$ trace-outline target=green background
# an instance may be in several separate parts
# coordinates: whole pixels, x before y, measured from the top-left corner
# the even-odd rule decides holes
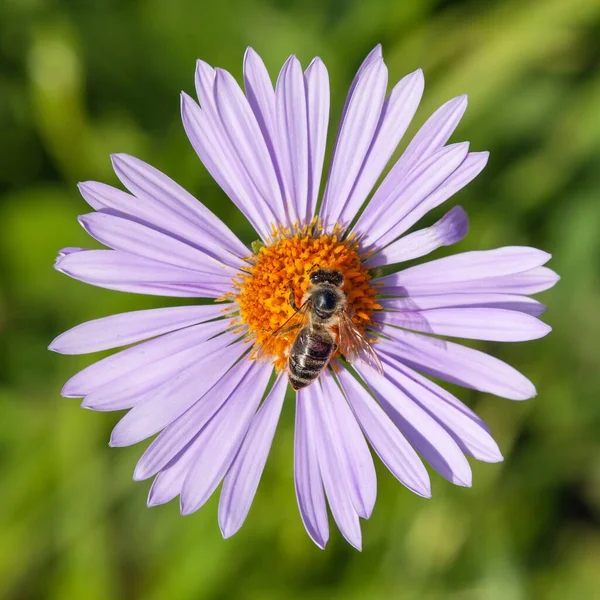
[[[407,1],[277,0],[1,0],[0,17],[0,597],[14,599],[262,599],[288,598],[509,600],[600,598],[600,276],[600,4],[598,0]],[[473,150],[491,150],[490,164],[478,179],[454,199],[469,210],[472,231],[457,250],[524,244],[549,250],[563,281],[541,297],[550,307],[545,317],[555,330],[548,338],[525,344],[479,344],[524,371],[538,387],[538,398],[521,404],[464,390],[460,396],[487,420],[507,460],[499,465],[474,463],[474,488],[456,488],[432,472],[433,499],[425,500],[412,495],[379,466],[379,497],[373,517],[363,524],[364,550],[358,554],[334,530],[326,551],[318,550],[305,534],[297,510],[292,476],[293,402],[288,403],[248,522],[234,538],[223,542],[217,526],[215,498],[194,516],[180,518],[176,502],[150,510],[144,506],[149,482],[134,483],[130,476],[143,448],[108,449],[108,435],[120,415],[85,411],[58,395],[63,382],[93,358],[59,356],[45,350],[52,337],[80,322],[117,312],[171,304],[165,300],[101,290],[74,281],[52,270],[55,253],[63,246],[90,245],[75,217],[90,210],[76,190],[76,182],[91,179],[117,184],[108,159],[111,152],[127,152],[148,161],[181,183],[222,217],[248,243],[255,238],[199,162],[181,129],[178,91],[193,93],[194,62],[198,56],[241,77],[243,51],[250,44],[263,56],[274,77],[288,54],[296,53],[305,66],[317,54],[327,63],[332,87],[332,135],[353,73],[366,53],[381,41],[392,81],[421,66],[426,74],[426,92],[415,121],[418,125],[443,101],[467,91],[471,100],[468,111],[453,140],[469,139]]]

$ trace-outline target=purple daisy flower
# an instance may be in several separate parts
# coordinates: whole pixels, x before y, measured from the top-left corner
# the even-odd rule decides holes
[[[369,445],[399,481],[418,495],[430,497],[430,481],[421,457],[453,484],[471,486],[471,470],[466,455],[491,463],[503,458],[485,423],[455,397],[425,375],[513,400],[533,398],[535,386],[512,367],[484,353],[446,340],[444,336],[497,341],[521,341],[544,337],[551,329],[537,318],[545,307],[529,295],[551,288],[559,277],[544,265],[551,255],[525,246],[456,254],[378,277],[376,268],[421,257],[461,240],[469,229],[465,211],[456,206],[432,226],[406,234],[424,215],[472,181],[487,163],[487,152],[470,152],[468,143],[447,143],[467,107],[465,95],[448,101],[427,120],[358,215],[416,112],[425,86],[421,70],[407,75],[386,96],[387,72],[379,45],[368,55],[354,79],[345,104],[323,199],[318,203],[329,116],[329,87],[326,67],[317,57],[304,72],[293,55],[284,65],[274,89],[260,56],[248,49],[244,64],[245,94],[230,74],[198,61],[195,81],[199,104],[183,93],[182,114],[185,130],[202,163],[259,234],[261,242],[249,250],[215,215],[168,177],[138,159],[124,155],[112,156],[115,172],[129,193],[93,181],[79,185],[82,195],[95,211],[79,218],[88,233],[110,249],[65,248],[59,255],[55,268],[73,278],[108,289],[154,295],[214,299],[217,303],[138,311],[106,317],[77,326],[54,340],[49,348],[65,355],[128,347],[83,369],[64,385],[63,396],[84,398],[81,406],[100,411],[130,409],[112,431],[111,446],[129,446],[157,434],[135,468],[135,480],[154,477],[147,504],[161,504],[179,496],[183,515],[198,510],[221,485],[218,519],[224,538],[233,535],[243,524],[255,495],[281,412],[291,369],[318,371],[297,394],[294,463],[295,486],[301,517],[312,540],[323,549],[329,537],[327,503],[342,535],[356,548],[361,548],[360,517],[369,518],[376,499],[376,474]],[[318,323],[327,350],[321,363],[293,364],[299,332]],[[319,273],[339,273],[338,283],[324,282],[318,289],[339,290],[328,322],[317,319],[315,264]],[[346,326],[358,342],[356,353],[344,338]],[[372,361],[356,360],[369,351]]]

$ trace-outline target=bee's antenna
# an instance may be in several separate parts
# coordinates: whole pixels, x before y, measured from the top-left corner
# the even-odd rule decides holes
[[[320,268],[320,265],[317,263],[316,263],[312,265],[308,272],[312,272],[315,267]]]

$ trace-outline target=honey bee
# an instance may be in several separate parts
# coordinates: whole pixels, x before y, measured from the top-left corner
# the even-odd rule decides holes
[[[272,334],[275,338],[299,329],[289,350],[287,369],[290,382],[295,391],[306,387],[316,380],[326,367],[337,350],[351,363],[361,358],[381,372],[383,371],[379,358],[366,338],[356,327],[347,311],[347,298],[342,289],[344,282],[343,274],[339,270],[318,268],[309,275],[310,284],[304,296],[300,307],[296,305],[294,291],[291,292],[289,301],[295,313],[288,321]]]

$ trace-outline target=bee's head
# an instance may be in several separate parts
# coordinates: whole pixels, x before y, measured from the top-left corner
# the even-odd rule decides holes
[[[315,285],[325,283],[338,287],[342,286],[344,282],[344,277],[340,271],[332,269],[326,269],[318,268],[310,274],[310,284]]]

